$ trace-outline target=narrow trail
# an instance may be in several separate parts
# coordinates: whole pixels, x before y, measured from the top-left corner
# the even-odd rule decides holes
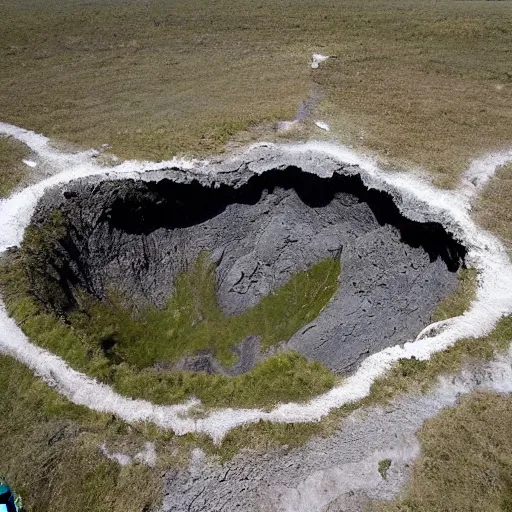
[[[0,202],[0,253],[12,246],[18,246],[38,200],[48,187],[95,175],[97,179],[118,179],[128,177],[139,179],[161,179],[170,168],[199,173],[217,173],[245,165],[252,171],[260,173],[290,164],[326,178],[336,169],[348,174],[358,173],[367,187],[386,191],[392,195],[403,214],[413,220],[439,222],[468,248],[467,262],[479,270],[479,284],[476,299],[465,313],[431,329],[424,329],[414,342],[388,348],[367,358],[355,374],[346,379],[343,384],[304,404],[282,404],[267,412],[256,409],[217,409],[200,419],[187,418],[185,414],[193,401],[181,405],[161,406],[121,396],[108,387],[72,369],[62,359],[32,344],[6,312],[4,304],[0,301],[0,351],[15,357],[73,402],[98,411],[112,413],[128,422],[148,421],[181,434],[196,432],[208,434],[218,443],[231,428],[261,420],[286,423],[315,421],[326,415],[330,410],[365,397],[369,392],[371,384],[399,359],[415,357],[422,360],[452,345],[459,339],[483,336],[489,332],[503,315],[512,313],[512,267],[505,249],[497,238],[477,227],[470,217],[471,204],[481,188],[499,166],[512,160],[512,151],[491,155],[477,161],[471,166],[458,191],[439,190],[428,183],[405,173],[389,173],[381,170],[372,162],[343,147],[317,142],[287,145],[257,144],[219,163],[178,160],[158,163],[127,161],[113,167],[106,167],[97,162],[95,150],[67,154],[53,148],[45,136],[0,122],[0,132],[26,144],[35,155],[34,161],[50,167],[57,172],[49,178],[29,187]]]
[[[414,394],[398,397],[384,407],[374,407],[356,411],[341,421],[338,430],[330,437],[313,439],[304,446],[292,449],[280,448],[263,454],[242,452],[222,465],[199,450],[193,452],[186,469],[170,470],[164,480],[163,512],[241,510],[267,512],[361,512],[370,501],[389,500],[395,498],[409,479],[414,461],[422,450],[416,434],[426,420],[435,416],[443,409],[455,405],[460,397],[474,391],[491,391],[509,394],[512,390],[512,355],[510,352],[477,369],[466,369],[455,377],[443,377],[431,391],[418,395]],[[386,459],[391,462],[385,478],[379,473],[379,462]]]

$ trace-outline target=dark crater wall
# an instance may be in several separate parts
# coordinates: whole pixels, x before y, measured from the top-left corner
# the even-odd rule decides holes
[[[66,229],[57,232],[54,242],[45,252],[41,275],[49,283],[42,298],[50,307],[60,312],[71,310],[76,304],[77,293],[82,289],[102,300],[111,285],[120,290],[136,305],[163,305],[172,292],[172,284],[177,273],[187,269],[204,249],[210,251],[217,266],[218,297],[221,307],[230,314],[239,313],[282,285],[294,274],[329,256],[341,257],[340,286],[333,299],[316,320],[292,338],[288,346],[338,372],[349,372],[367,355],[384,347],[410,340],[426,325],[434,308],[456,285],[456,271],[463,262],[465,251],[439,224],[414,222],[403,217],[387,193],[366,188],[359,177],[337,174],[327,179],[290,167],[257,175],[245,172],[233,172],[227,176],[203,177],[171,172],[173,178],[156,181],[126,180],[93,182],[79,181],[48,192],[39,203],[32,224],[46,226],[56,208]]]

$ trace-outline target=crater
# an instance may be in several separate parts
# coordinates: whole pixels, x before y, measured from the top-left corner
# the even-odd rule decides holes
[[[48,191],[39,202],[24,240],[26,266],[31,292],[48,310],[65,318],[76,312],[84,296],[107,304],[115,294],[134,317],[140,309],[164,309],[175,291],[178,276],[191,270],[202,254],[207,254],[215,274],[215,293],[219,308],[229,317],[240,316],[289,283],[293,277],[328,259],[338,259],[340,272],[337,287],[316,318],[276,345],[280,351],[293,350],[341,375],[352,372],[365,357],[384,348],[411,340],[429,321],[436,306],[457,284],[456,271],[464,265],[465,249],[439,223],[418,223],[403,216],[388,193],[366,187],[358,175],[345,175],[340,171],[325,179],[290,165],[258,174],[242,169],[222,174],[194,174],[174,170],[141,179],[81,180]],[[158,362],[165,367],[212,372],[218,370],[213,342],[211,350],[194,352],[181,361]],[[255,350],[260,340],[249,336],[232,349],[241,360],[247,351],[250,361],[238,361],[242,372],[248,371],[258,360]],[[116,339],[111,333],[106,335],[101,349],[111,358],[115,357]]]

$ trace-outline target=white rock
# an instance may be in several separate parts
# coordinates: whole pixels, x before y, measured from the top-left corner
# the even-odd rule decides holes
[[[330,127],[329,126],[326,122],[322,121],[315,121],[315,125],[321,129],[326,131],[330,131]]]
[[[35,161],[26,159],[23,159],[23,163],[28,166],[32,168],[33,168],[37,166],[37,163]]]
[[[315,53],[312,55],[312,59],[311,68],[315,69],[318,68],[320,63],[325,61],[330,57],[321,54]]]

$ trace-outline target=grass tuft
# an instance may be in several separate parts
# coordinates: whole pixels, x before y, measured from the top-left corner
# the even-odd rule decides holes
[[[29,153],[27,148],[23,144],[11,139],[0,136],[0,199],[8,196],[23,180],[26,176],[26,169],[22,161]]]
[[[476,297],[476,291],[478,283],[478,270],[471,268],[462,268],[458,274],[458,285],[454,292],[445,298],[437,307],[432,316],[431,321],[436,322],[462,315],[469,307],[471,303]]]
[[[190,271],[179,275],[175,285],[175,292],[163,310],[149,309],[138,312],[136,317],[118,301],[103,303],[85,297],[79,309],[62,318],[44,309],[30,290],[23,258],[41,254],[41,240],[33,233],[28,237],[20,256],[6,266],[0,278],[8,311],[19,323],[24,332],[36,343],[61,356],[74,367],[113,386],[118,392],[137,398],[143,398],[159,404],[176,403],[192,396],[198,397],[208,406],[268,407],[279,402],[306,400],[331,388],[335,382],[335,376],[318,362],[312,362],[293,352],[280,353],[260,362],[252,371],[236,377],[196,372],[161,370],[162,366],[171,367],[180,357],[208,349],[226,366],[237,361],[232,347],[248,335],[260,336],[262,351],[286,339],[317,316],[333,295],[338,286],[339,258],[321,261],[306,271],[298,273],[277,291],[261,300],[259,304],[239,316],[226,316],[217,304],[215,270],[207,253],[203,253]],[[38,249],[29,252],[36,239]]]
[[[378,470],[382,478],[385,480],[387,479],[387,473],[390,468],[392,464],[392,463],[391,459],[383,459],[378,462]]]

